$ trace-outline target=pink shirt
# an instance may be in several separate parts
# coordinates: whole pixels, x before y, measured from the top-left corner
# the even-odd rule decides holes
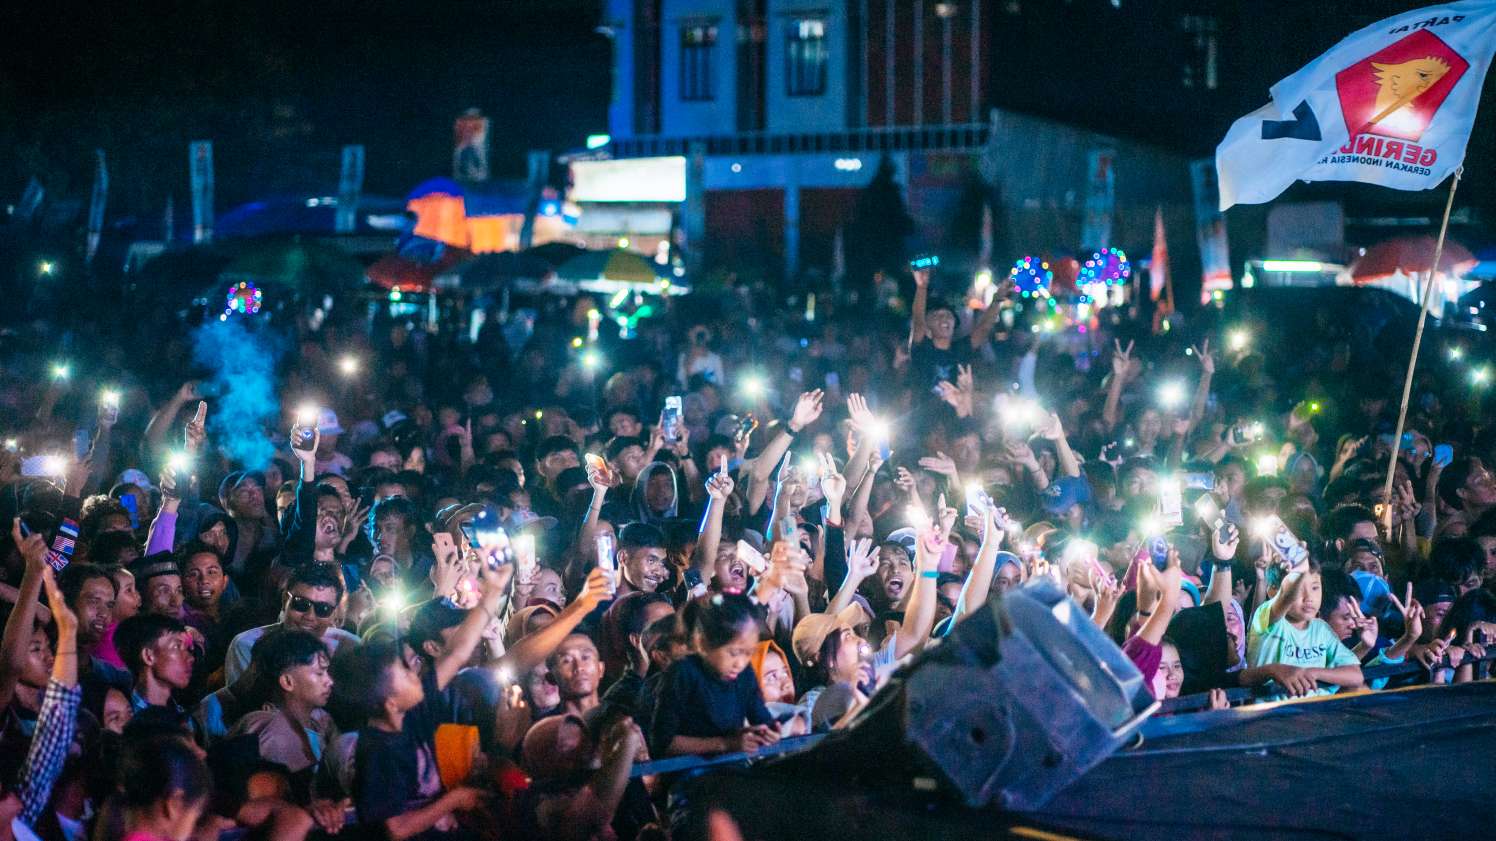
[[[117,622],[109,625],[92,652],[92,656],[117,668],[126,669],[125,665],[119,655],[114,642],[115,632],[118,626]]]

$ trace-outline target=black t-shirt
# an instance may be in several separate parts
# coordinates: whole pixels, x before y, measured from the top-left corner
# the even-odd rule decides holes
[[[674,736],[710,738],[732,735],[743,729],[745,720],[750,724],[773,724],[773,718],[764,704],[753,668],[746,668],[731,682],[723,681],[712,673],[698,654],[693,653],[671,665],[661,680],[650,730],[651,755],[663,757]]]
[[[940,381],[955,383],[958,375],[957,365],[971,364],[973,353],[969,341],[963,337],[956,337],[948,349],[939,349],[928,339],[923,339],[912,346],[910,366],[910,386],[918,390],[930,391]]]
[[[360,821],[366,823],[379,822],[423,806],[441,794],[443,790],[436,764],[434,738],[437,726],[446,719],[446,699],[436,686],[434,668],[424,669],[421,680],[425,694],[424,701],[405,714],[400,733],[390,733],[367,726],[360,730],[355,753],[354,798]],[[429,837],[442,837],[439,832]]]

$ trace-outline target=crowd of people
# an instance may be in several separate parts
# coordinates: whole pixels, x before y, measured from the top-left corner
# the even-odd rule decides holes
[[[1327,312],[1287,359],[1257,352],[1249,328],[1174,321],[1167,331],[1119,310],[1056,332],[1047,306],[1002,287],[988,300],[943,301],[928,269],[918,269],[905,307],[824,312],[813,322],[758,308],[734,290],[722,312],[697,318],[681,304],[639,324],[629,340],[589,336],[588,299],[540,316],[532,336],[512,348],[495,321],[469,338],[400,324],[367,335],[305,326],[275,375],[281,422],[272,430],[215,423],[227,396],[196,381],[186,339],[102,345],[69,361],[17,354],[1,375],[7,420],[0,472],[5,624],[0,649],[0,837],[182,839],[239,833],[408,838],[654,839],[681,825],[669,793],[684,773],[634,773],[639,764],[668,757],[761,751],[786,738],[852,726],[877,688],[961,621],[1036,579],[1058,586],[1124,650],[1157,700],[1196,694],[1223,708],[1230,688],[1252,687],[1253,701],[1485,678],[1485,645],[1496,625],[1496,435],[1437,364],[1416,381],[1406,435],[1394,441],[1400,357],[1383,358]],[[270,456],[248,463],[235,439],[266,439]],[[1395,452],[1393,492],[1382,489]]]

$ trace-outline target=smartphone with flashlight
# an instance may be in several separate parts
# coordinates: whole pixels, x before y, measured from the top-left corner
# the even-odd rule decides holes
[[[595,540],[595,548],[598,567],[609,573],[617,570],[615,554],[616,539],[613,533],[604,531],[598,534]]]
[[[489,511],[484,511],[460,526],[470,545],[479,548],[490,570],[515,562],[515,551],[507,532],[497,524],[495,516]]]
[[[682,398],[678,396],[671,396],[666,398],[662,420],[662,425],[664,440],[668,443],[673,444],[681,440],[681,430]]]
[[[1182,484],[1184,488],[1194,490],[1213,491],[1215,487],[1215,478],[1212,473],[1204,472],[1189,472],[1181,475]]]
[[[974,483],[968,486],[966,493],[966,516],[981,516],[993,508],[993,502],[990,496],[982,486]]]
[[[1153,535],[1144,538],[1135,555],[1136,560],[1140,563],[1146,562],[1151,563],[1156,569],[1161,570],[1166,569],[1168,562],[1169,544],[1167,539],[1162,535]]]
[[[1253,423],[1249,424],[1237,424],[1231,428],[1231,440],[1234,445],[1244,445],[1260,440],[1263,434],[1263,429],[1261,423]]]
[[[298,409],[295,425],[292,429],[291,438],[291,445],[293,449],[304,451],[314,450],[316,433],[317,409],[309,406],[305,406]]]
[[[756,576],[762,576],[768,569],[768,560],[750,544],[740,539],[736,544],[737,558]]]
[[[917,255],[910,260],[909,265],[911,271],[934,269],[940,265],[940,258],[934,254],[925,253]]]
[[[1180,480],[1176,477],[1166,477],[1159,480],[1158,488],[1159,516],[1162,523],[1169,527],[1180,526],[1183,522],[1182,507],[1182,493]]]
[[[746,413],[739,421],[734,435],[735,441],[742,441],[748,438],[755,431],[759,424],[757,420],[752,413]]]
[[[101,394],[99,413],[100,422],[106,425],[112,426],[118,422],[119,414],[120,396],[117,392],[106,391]]]

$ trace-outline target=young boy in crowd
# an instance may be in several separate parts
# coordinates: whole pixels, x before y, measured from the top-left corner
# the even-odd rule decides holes
[[[1253,615],[1249,631],[1248,662],[1251,666],[1283,664],[1306,669],[1307,677],[1323,685],[1315,694],[1330,694],[1342,688],[1353,689],[1362,687],[1363,681],[1359,658],[1337,638],[1329,624],[1317,617],[1323,596],[1321,575],[1317,566],[1307,556],[1291,566],[1287,560],[1269,570],[1270,578],[1279,580],[1277,592],[1257,608]]]
[[[116,646],[132,677],[134,689],[131,699],[135,722],[154,721],[189,728],[187,712],[175,696],[187,688],[192,678],[194,661],[191,639],[187,627],[178,619],[151,613],[141,613],[119,624],[115,637]]]
[[[264,637],[255,652],[259,695],[267,699],[266,708],[245,714],[228,734],[229,741],[244,737],[255,739],[259,759],[283,767],[290,776],[294,800],[308,807],[325,831],[336,832],[343,826],[344,806],[329,775],[324,773],[324,756],[339,744],[339,731],[325,708],[333,689],[326,646],[314,634],[296,629],[280,629]]]
[[[350,651],[351,667],[340,672],[354,678],[348,693],[366,720],[358,739],[354,762],[353,797],[360,823],[380,823],[390,839],[462,837],[454,815],[477,808],[483,798],[480,790],[464,787],[445,790],[437,771],[435,744],[436,726],[451,718],[442,692],[470,659],[487,624],[496,618],[503,605],[513,571],[512,564],[490,569],[486,563],[479,564],[480,601],[447,636],[437,655],[426,661],[401,643],[378,642]]]

